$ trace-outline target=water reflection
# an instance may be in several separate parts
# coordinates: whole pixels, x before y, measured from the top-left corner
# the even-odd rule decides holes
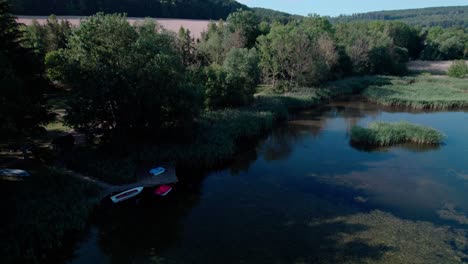
[[[373,146],[369,145],[357,144],[351,141],[350,140],[350,144],[354,149],[365,152],[389,152],[391,149],[396,148],[401,148],[409,151],[418,153],[419,152],[423,152],[436,151],[440,149],[443,145],[439,144],[421,144],[411,143],[399,144],[395,146]]]
[[[96,247],[114,263],[364,263],[395,263],[403,259],[408,263],[442,263],[449,259],[454,263],[463,263],[467,258],[467,244],[468,182],[464,175],[468,170],[465,158],[468,153],[468,126],[461,126],[468,118],[467,113],[441,113],[403,112],[399,110],[382,108],[362,102],[334,103],[321,109],[297,114],[294,120],[280,127],[268,136],[253,144],[249,142],[227,166],[213,171],[202,171],[191,169],[178,169],[180,183],[168,199],[158,200],[149,194],[137,204],[101,208],[96,216],[95,223],[98,229]],[[441,148],[423,147],[407,144],[391,148],[357,149],[349,144],[349,129],[355,125],[366,125],[374,120],[391,121],[405,120],[432,126],[448,135],[447,144]],[[81,250],[79,254],[84,258],[87,253]]]

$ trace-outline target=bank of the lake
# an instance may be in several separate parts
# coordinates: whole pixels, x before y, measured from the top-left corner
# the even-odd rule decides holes
[[[363,89],[371,85],[384,85],[389,83],[387,77],[377,76],[363,76],[331,82],[322,87],[304,88],[297,88],[290,91],[274,91],[270,86],[260,86],[252,105],[248,107],[205,112],[197,121],[195,131],[191,139],[181,139],[176,142],[170,142],[163,144],[134,144],[129,148],[119,145],[117,149],[113,146],[100,147],[88,146],[78,148],[69,163],[71,168],[81,173],[89,175],[114,184],[126,183],[135,181],[136,171],[141,164],[153,164],[157,162],[169,162],[196,167],[211,167],[219,165],[229,160],[238,149],[241,142],[254,141],[271,131],[275,125],[288,119],[289,114],[302,110],[316,107],[339,98],[348,98],[353,95],[359,94]]]
[[[419,96],[425,100],[429,90],[420,86],[426,83],[430,84],[431,94],[445,94],[438,100],[452,100],[451,92],[459,96],[456,106],[446,101],[451,107],[468,105],[468,98],[460,96],[461,91],[466,91],[463,80],[440,77],[416,76],[410,77],[367,76],[346,79],[328,83],[325,87],[296,89],[281,94],[267,86],[260,87],[252,106],[239,109],[230,109],[206,112],[197,121],[197,129],[194,137],[190,142],[140,146],[138,148],[115,151],[95,146],[79,146],[74,152],[73,157],[69,157],[67,162],[71,169],[114,184],[134,182],[136,173],[141,164],[153,164],[162,161],[169,161],[195,167],[205,167],[222,166],[227,161],[234,157],[240,146],[245,146],[245,142],[251,142],[254,146],[261,135],[266,135],[280,123],[288,119],[291,113],[320,106],[339,98],[346,98],[363,93],[369,100],[377,102],[376,97],[381,99],[403,93],[408,97],[416,100]],[[52,176],[59,184],[36,188],[18,182],[14,190],[20,190],[30,198],[20,199],[20,201],[35,201],[22,204],[24,211],[29,213],[23,220],[37,221],[36,237],[40,238],[55,234],[45,245],[52,251],[56,251],[63,246],[62,239],[70,230],[79,231],[83,229],[92,207],[98,202],[90,195],[85,201],[73,200],[81,205],[71,214],[64,209],[59,210],[57,214],[50,214],[47,205],[53,204],[55,208],[66,208],[70,206],[71,200],[77,198],[71,194],[89,193],[93,186],[74,188],[72,192],[63,193],[71,186],[83,186],[79,181],[65,178],[53,171]],[[22,256],[39,257],[31,251]],[[4,220],[12,220],[7,226],[11,226],[15,220],[13,216]],[[24,241],[28,237],[18,236],[18,241]],[[35,207],[39,212],[35,210],[28,210],[29,206]],[[24,252],[17,248],[17,252]],[[399,105],[382,103],[386,105]],[[74,181],[70,185],[68,181]],[[444,88],[446,83],[448,88]]]
[[[98,202],[99,188],[89,183],[78,180],[56,169],[42,166],[32,161],[22,167],[31,173],[30,177],[20,178],[0,178],[2,198],[0,202],[0,209],[3,213],[0,222],[2,228],[1,237],[0,263],[41,263],[60,262],[69,258],[72,251],[70,251],[88,225],[89,216]]]
[[[436,264],[445,263],[461,264],[467,261],[468,232],[467,228],[468,200],[466,189],[468,168],[464,159],[468,151],[467,128],[467,113],[462,111],[431,112],[387,107],[362,101],[354,100],[350,102],[335,102],[307,111],[296,112],[293,118],[277,126],[266,136],[235,154],[232,160],[223,166],[210,170],[183,168],[178,171],[180,181],[168,197],[160,199],[144,193],[138,205],[131,203],[119,206],[100,205],[87,240],[75,251],[74,264],[88,263],[94,261],[102,263],[124,263],[128,262],[149,263],[229,263],[346,263],[393,264],[420,263]],[[406,121],[432,127],[448,135],[444,145],[427,147],[410,144],[368,150],[357,148],[349,142],[351,128],[356,125],[364,127],[377,120],[388,122]]]
[[[453,78],[445,76],[417,75],[418,76],[396,77],[381,77],[386,79],[389,84],[383,85],[372,85],[363,91],[363,95],[369,100],[383,105],[392,106],[431,110],[459,109],[468,107],[468,79]]]

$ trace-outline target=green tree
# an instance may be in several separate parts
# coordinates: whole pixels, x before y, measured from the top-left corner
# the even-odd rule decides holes
[[[224,60],[225,56],[230,49],[224,45],[224,34],[225,28],[224,21],[221,20],[217,23],[210,23],[207,31],[202,33],[201,42],[197,45],[197,49],[202,53],[207,55],[205,56],[209,59],[210,63],[222,64]]]
[[[421,55],[421,58],[427,60],[445,60],[464,59],[468,58],[467,49],[468,51],[468,33],[465,28],[455,27],[445,29],[441,27],[433,27],[426,32],[422,32],[425,37],[426,46]]]
[[[252,48],[255,44],[256,40],[260,33],[259,27],[260,19],[256,16],[254,12],[250,11],[242,10],[238,10],[238,11],[230,14],[227,19],[228,28],[232,34],[233,33],[236,32],[242,35],[245,40],[245,47]]]
[[[253,97],[260,78],[260,71],[258,66],[259,60],[256,49],[243,49],[233,48],[228,54],[222,66],[215,64],[208,67],[205,71],[205,104],[208,109],[216,109],[228,107],[235,107],[247,105],[253,101]]]
[[[81,25],[71,36],[68,48],[48,56],[49,67],[72,91],[66,118],[67,123],[89,135],[102,135],[120,138],[132,136],[137,137],[144,135],[159,135],[164,131],[189,125],[198,112],[198,89],[187,80],[181,57],[177,49],[177,41],[174,35],[163,31],[149,20],[133,28],[128,22],[125,16],[97,14],[84,20]]]
[[[338,55],[333,35],[333,27],[326,19],[317,17],[310,17],[300,21],[291,22],[286,25],[276,24],[273,25],[268,35],[258,37],[258,45],[261,56],[261,66],[263,70],[263,76],[265,81],[276,86],[283,86],[287,89],[297,86],[309,86],[320,83],[331,77],[331,70],[336,64],[338,60]]]
[[[72,31],[72,26],[68,21],[64,20],[59,20],[52,14],[47,20],[47,22],[43,25],[39,24],[35,19],[31,26],[25,26],[24,32],[26,39],[26,46],[35,49],[43,58],[49,52],[64,48],[65,48],[68,42],[68,38]]]
[[[13,16],[9,14],[9,7],[8,2],[4,0],[0,0],[0,44],[0,136],[4,139],[21,139],[36,132],[40,131],[40,126],[44,124],[49,120],[46,106],[43,94],[48,84],[42,77],[43,70],[42,65],[33,50],[24,47],[25,41]]]
[[[344,47],[351,61],[354,74],[403,74],[406,70],[405,64],[409,59],[409,53],[408,48],[413,49],[414,55],[418,53],[416,46],[418,37],[413,36],[414,32],[397,22],[352,22],[354,23],[338,24],[336,27],[336,37],[340,46]]]

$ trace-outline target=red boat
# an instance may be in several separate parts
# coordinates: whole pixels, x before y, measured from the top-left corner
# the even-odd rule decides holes
[[[155,189],[154,194],[158,196],[165,196],[172,190],[173,186],[171,185],[161,185],[159,186]]]

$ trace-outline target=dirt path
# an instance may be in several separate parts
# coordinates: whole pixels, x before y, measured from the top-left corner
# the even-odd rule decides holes
[[[445,75],[447,72],[449,68],[452,63],[452,61],[429,61],[415,60],[417,61],[412,61],[407,64],[408,68],[410,71],[419,72],[428,72],[432,74],[440,74]]]

